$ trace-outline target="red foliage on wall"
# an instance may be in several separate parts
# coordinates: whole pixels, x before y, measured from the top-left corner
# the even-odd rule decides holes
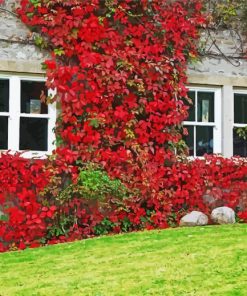
[[[174,150],[170,147],[181,139],[181,123],[187,115],[187,109],[182,100],[187,96],[186,81],[186,68],[188,60],[196,56],[197,52],[198,27],[204,24],[200,1],[196,0],[185,0],[171,1],[161,0],[149,1],[145,0],[137,1],[127,0],[101,1],[97,0],[85,1],[70,0],[62,1],[32,1],[22,0],[21,7],[18,11],[23,22],[39,31],[43,39],[43,45],[47,44],[52,53],[53,58],[45,62],[48,79],[47,86],[57,90],[56,100],[61,105],[61,117],[58,123],[57,132],[61,145],[57,152],[57,160],[62,169],[68,171],[75,165],[76,160],[101,164],[111,177],[120,179],[130,188],[139,189],[142,196],[158,198],[160,196],[158,184],[164,182],[164,164],[167,160],[174,159]]]
[[[145,195],[128,199],[116,203],[113,198],[103,202],[86,200],[83,196],[76,196],[61,204],[56,200],[56,196],[45,196],[41,195],[52,178],[51,164],[40,160],[31,160],[23,159],[20,154],[13,155],[9,154],[2,154],[0,161],[0,213],[4,213],[0,218],[0,251],[23,249],[27,247],[34,247],[45,244],[50,244],[86,238],[102,234],[123,232],[144,229],[166,228],[172,226],[177,226],[181,216],[192,210],[200,210],[208,214],[216,205],[229,206],[235,210],[242,221],[247,221],[247,209],[242,202],[242,198],[247,192],[247,162],[243,159],[227,159],[220,157],[210,156],[192,161],[177,162],[165,169],[163,178],[164,182],[159,184],[159,196],[147,198]],[[204,198],[209,196],[214,203],[213,205]]]
[[[0,218],[0,251],[17,248],[22,249],[29,245],[30,247],[40,245],[40,239],[45,236],[47,224],[46,218],[48,211],[52,215],[56,209],[49,204],[47,211],[43,211],[42,200],[38,193],[43,190],[46,185],[49,178],[48,172],[43,170],[43,161],[39,160],[29,160],[22,158],[20,154],[10,155],[12,154],[1,154],[0,161],[0,210],[3,215]]]
[[[70,0],[34,1],[22,0],[19,12],[23,22],[41,32],[43,40],[39,39],[44,47],[46,43],[52,52],[52,59],[45,62],[48,79],[47,86],[57,90],[56,101],[61,105],[61,116],[58,121],[56,132],[59,145],[51,161],[44,163],[37,160],[24,160],[18,155],[5,154],[0,159],[0,209],[7,218],[0,221],[0,247],[2,251],[9,249],[32,247],[45,243],[53,243],[67,241],[107,233],[142,229],[163,228],[176,225],[181,215],[193,209],[200,209],[209,214],[211,205],[202,197],[206,194],[212,197],[214,201],[241,210],[242,220],[246,217],[240,201],[242,195],[246,193],[247,164],[242,160],[229,160],[218,157],[210,157],[192,162],[177,159],[174,148],[181,137],[182,121],[187,117],[187,108],[184,104],[187,95],[186,82],[186,66],[189,59],[195,57],[198,34],[198,27],[204,24],[200,2],[196,0],[185,0],[171,1],[159,0],[147,1],[117,0],[101,1],[97,0],[85,1]],[[110,177],[119,179],[135,194],[130,198],[116,204],[112,198],[108,200],[109,209],[105,210],[100,203],[91,203],[85,200],[83,196],[75,196],[66,203],[59,204],[57,197],[68,185],[76,184],[79,171],[89,162],[96,163],[104,169]],[[47,193],[47,188],[51,188],[47,196],[42,197],[41,192]]]

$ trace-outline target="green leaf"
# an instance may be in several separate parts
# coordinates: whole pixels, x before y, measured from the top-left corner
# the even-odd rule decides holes
[[[8,221],[9,219],[7,215],[0,215],[0,221]]]
[[[89,124],[89,125],[94,127],[97,128],[99,127],[99,122],[97,118],[93,118],[93,120],[92,118]]]
[[[54,49],[54,51],[55,55],[60,56],[64,55],[65,53],[63,49],[61,48],[58,48]]]

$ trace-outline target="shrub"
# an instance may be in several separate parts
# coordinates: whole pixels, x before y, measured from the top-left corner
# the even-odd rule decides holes
[[[103,169],[95,164],[90,163],[86,164],[81,162],[78,168],[77,178],[72,179],[71,173],[60,172],[56,169],[56,161],[50,162],[48,167],[51,172],[50,182],[42,194],[49,203],[52,199],[58,208],[52,225],[49,227],[47,236],[48,240],[62,236],[69,239],[70,236],[77,234],[77,238],[87,237],[93,235],[105,232],[100,230],[99,224],[105,219],[122,203],[124,199],[129,198],[131,192],[123,185],[121,181],[117,179],[112,180]],[[106,229],[109,231],[109,227]]]
[[[61,191],[57,197],[58,200],[62,203],[67,200],[72,200],[76,196],[83,199],[87,200],[101,200],[103,201],[111,197],[122,199],[128,197],[129,193],[127,187],[123,185],[121,181],[117,179],[110,179],[107,173],[95,164],[90,163],[83,167],[84,168],[79,168],[79,173],[76,182],[72,182],[68,176],[67,186]]]
[[[213,197],[215,201],[232,208],[237,212],[240,222],[246,222],[247,205],[244,203],[247,192],[247,162],[243,159],[237,158],[227,159],[216,156],[207,156],[203,159],[177,161],[164,168],[163,173],[165,182],[159,184],[159,196],[142,196],[140,191],[131,192],[118,180],[113,180],[102,170],[92,164],[85,166],[78,171],[77,178],[72,179],[71,174],[60,173],[55,169],[54,162],[50,159],[46,161],[23,159],[20,154],[12,155],[8,153],[2,155],[0,159],[0,211],[4,213],[0,218],[0,245],[1,251],[20,249],[27,247],[35,247],[40,245],[75,240],[104,234],[159,228],[173,227],[177,225],[182,215],[189,211],[197,209],[209,214],[212,205],[205,202],[203,195],[207,194]]]

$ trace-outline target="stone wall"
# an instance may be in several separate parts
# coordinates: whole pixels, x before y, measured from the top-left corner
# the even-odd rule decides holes
[[[41,73],[41,63],[48,55],[36,47],[33,43],[29,29],[18,19],[18,17],[6,11],[0,11],[0,71]],[[1,7],[10,11],[13,11],[15,6],[18,1],[14,0],[5,0],[5,3]]]
[[[209,82],[209,84],[217,84],[217,79],[219,85],[223,85],[225,80],[229,84],[243,87],[247,85],[247,63],[246,54],[243,53],[247,51],[243,44],[246,44],[246,40],[236,32],[228,30],[223,30],[219,31],[214,31],[202,33],[201,44],[204,48],[205,55],[202,57],[200,61],[189,65],[188,73],[190,77],[201,77],[202,81],[200,82],[203,84]],[[196,83],[200,83],[199,79]],[[214,79],[210,79],[211,76]]]
[[[229,84],[247,88],[247,60],[242,58],[243,47],[240,41],[240,36],[232,31],[223,31],[217,32],[211,31],[209,36],[207,32],[202,37],[201,43],[205,48],[205,57],[200,61],[194,64],[190,64],[188,69],[189,79],[190,83],[203,84],[219,84],[217,85]],[[27,39],[31,43],[33,42],[28,29],[17,17],[7,12],[0,11],[0,71],[42,73],[40,64],[49,54],[42,52],[32,44],[26,44]],[[18,5],[18,0],[5,0],[5,4],[0,6],[11,11],[14,6]],[[222,58],[221,51],[224,53],[225,57]]]

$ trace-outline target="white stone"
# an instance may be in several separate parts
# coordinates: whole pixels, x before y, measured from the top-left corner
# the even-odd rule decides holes
[[[233,209],[223,206],[225,207],[219,207],[214,209],[211,214],[211,218],[214,223],[219,224],[234,224],[235,222],[235,213]]]
[[[203,213],[199,211],[192,211],[192,212],[185,215],[180,221],[180,226],[200,226],[207,225],[208,223],[208,217]]]

